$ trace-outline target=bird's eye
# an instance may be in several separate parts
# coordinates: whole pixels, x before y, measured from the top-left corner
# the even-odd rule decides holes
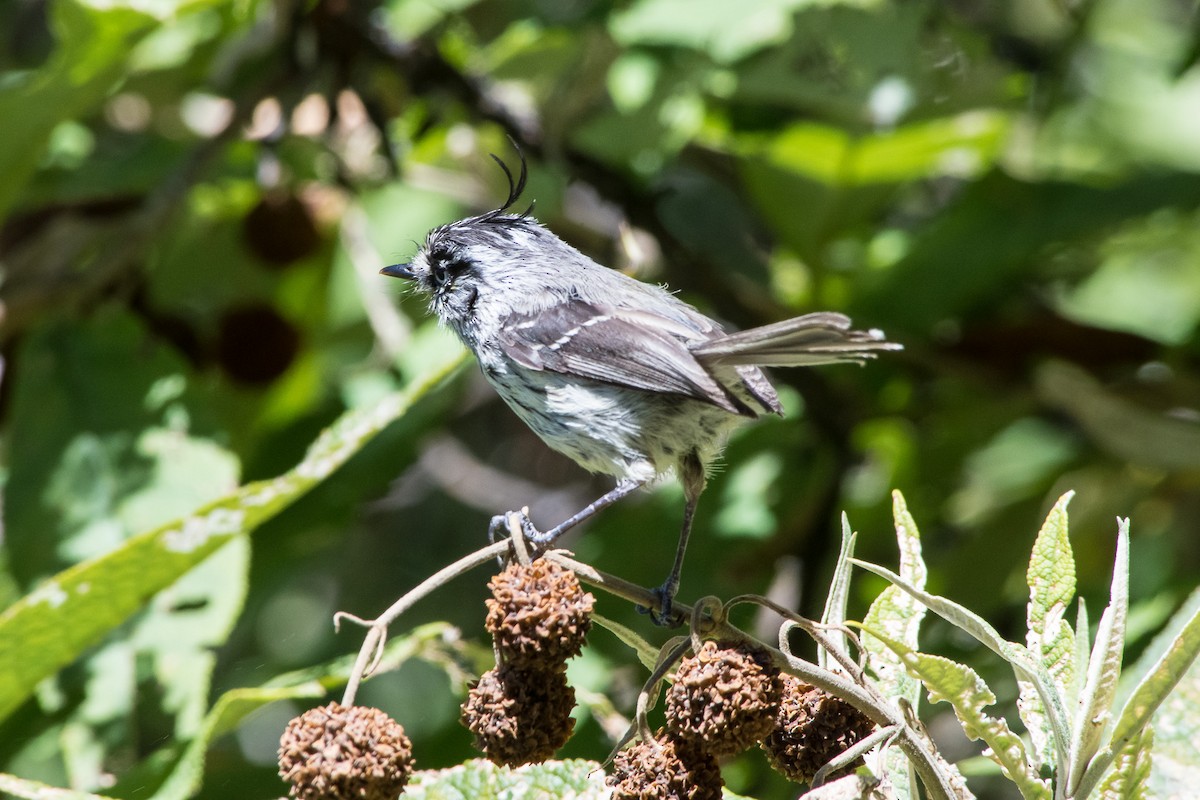
[[[430,276],[435,289],[440,290],[448,287],[466,269],[466,264],[463,260],[448,255],[443,257],[432,259],[430,265]]]

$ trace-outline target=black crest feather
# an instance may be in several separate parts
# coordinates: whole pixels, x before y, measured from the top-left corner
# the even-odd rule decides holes
[[[488,222],[499,221],[505,214],[517,201],[525,189],[528,175],[526,158],[520,147],[515,140],[509,137],[509,141],[517,152],[520,160],[520,168],[519,173],[515,178],[511,170],[501,158],[493,153],[489,155],[499,166],[505,175],[509,185],[508,195],[504,203],[498,208],[481,215],[475,219],[479,222]],[[528,209],[518,216],[523,218],[529,215],[534,207],[532,203]]]

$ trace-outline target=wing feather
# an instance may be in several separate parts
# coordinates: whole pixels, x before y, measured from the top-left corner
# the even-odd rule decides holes
[[[645,312],[614,309],[573,299],[533,314],[513,315],[504,320],[498,342],[510,358],[527,368],[551,371],[649,392],[681,395],[709,402],[735,414],[756,416],[755,412],[717,380],[691,352],[687,336],[701,341],[705,336],[674,321]]]

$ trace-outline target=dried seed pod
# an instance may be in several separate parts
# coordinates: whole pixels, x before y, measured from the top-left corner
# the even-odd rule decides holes
[[[614,758],[611,774],[605,782],[613,787],[612,800],[719,800],[722,796],[723,781],[714,755],[667,736],[660,730],[655,741],[640,741],[620,751]]]
[[[570,738],[575,722],[570,715],[575,703],[575,692],[567,683],[563,670],[522,670],[507,666],[488,671],[473,685],[462,708],[461,722],[475,735],[475,744],[490,760],[499,765],[516,766],[544,761],[552,756]]]
[[[739,644],[710,641],[705,642],[693,656],[683,659],[676,672],[675,681],[667,695],[665,711],[668,728],[674,737],[718,756],[732,755],[748,749],[773,729],[782,687],[778,672],[764,653]]]
[[[593,595],[584,592],[572,571],[544,558],[526,565],[512,563],[489,583],[494,598],[486,600],[488,611],[485,625],[492,635],[497,649],[505,663],[524,668],[537,667],[550,669],[579,654],[591,624],[590,616],[594,603]]]
[[[870,734],[875,724],[860,711],[844,701],[790,675],[783,675],[784,692],[776,719],[776,728],[760,743],[773,768],[790,779],[802,783],[810,783],[818,770],[835,757]],[[835,778],[850,773],[856,765],[852,765],[829,776]]]
[[[411,743],[400,725],[379,709],[330,703],[326,706],[309,710],[289,723],[281,738],[279,752],[279,775],[291,785],[290,795],[301,800],[394,800],[408,782],[413,763]]]

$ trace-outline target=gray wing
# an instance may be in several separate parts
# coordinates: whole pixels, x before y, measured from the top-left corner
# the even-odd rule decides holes
[[[507,356],[526,368],[551,371],[647,392],[680,395],[708,402],[736,414],[756,417],[757,413],[719,382],[693,355],[687,344],[703,340],[707,336],[677,322],[648,313],[610,308],[575,299],[535,313],[512,315],[503,320],[497,341]]]

